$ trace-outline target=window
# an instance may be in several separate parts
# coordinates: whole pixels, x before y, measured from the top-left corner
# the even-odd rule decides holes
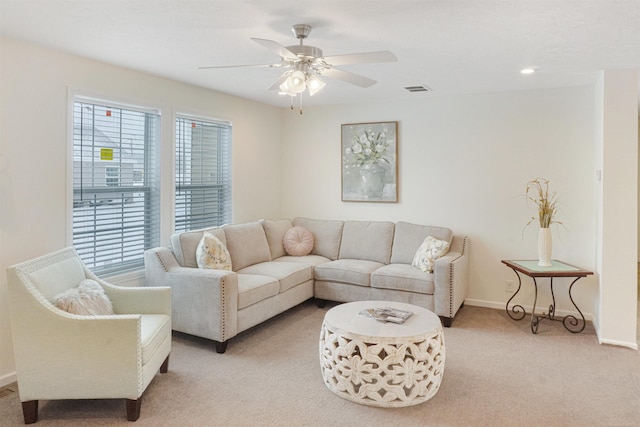
[[[120,182],[120,168],[118,167],[106,167],[105,170],[105,176],[106,186],[111,187],[118,187]]]
[[[183,231],[222,225],[231,222],[231,126],[229,122],[206,121],[179,116],[176,120],[176,179],[175,202],[175,231]]]
[[[77,98],[74,102],[73,123],[73,244],[82,260],[96,273],[107,274],[142,267],[144,250],[159,245],[159,182],[157,162],[160,134],[160,116],[156,112],[144,111]]]

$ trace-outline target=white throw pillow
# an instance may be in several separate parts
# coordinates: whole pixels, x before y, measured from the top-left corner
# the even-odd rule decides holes
[[[439,240],[432,236],[428,236],[418,249],[413,259],[412,266],[414,266],[425,272],[433,272],[434,265],[434,261],[447,253],[450,243],[447,241]]]
[[[77,287],[69,289],[61,293],[54,297],[54,305],[58,308],[73,314],[84,315],[113,315],[113,309],[112,304],[101,285],[94,280],[90,279],[84,279]]]
[[[307,255],[312,251],[314,244],[314,236],[310,231],[300,226],[295,226],[287,230],[283,239],[284,248],[287,254],[293,256],[303,256]]]
[[[196,249],[196,261],[199,268],[226,270],[232,270],[232,264],[230,255],[227,249],[219,239],[209,232],[204,232],[202,237]]]

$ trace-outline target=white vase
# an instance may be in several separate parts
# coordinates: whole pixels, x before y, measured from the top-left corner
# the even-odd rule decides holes
[[[538,266],[548,267],[552,265],[551,261],[552,245],[551,231],[550,228],[539,228],[538,245]]]

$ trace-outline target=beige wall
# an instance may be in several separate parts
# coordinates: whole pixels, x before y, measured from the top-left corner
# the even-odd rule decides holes
[[[6,290],[6,266],[69,245],[69,185],[71,181],[67,179],[68,155],[68,93],[72,92],[161,109],[162,119],[162,174],[165,190],[170,189],[173,165],[173,115],[177,112],[230,120],[233,126],[233,222],[251,221],[263,217],[277,217],[280,213],[280,154],[282,109],[247,100],[26,44],[8,39],[1,39],[0,54],[1,71],[0,178],[0,303],[0,385],[13,379],[14,365],[9,324],[9,309]],[[162,199],[163,242],[167,244],[171,225],[171,192],[164,191]]]
[[[509,296],[505,291],[505,280],[517,280],[515,274],[501,263],[502,259],[537,258],[537,226],[524,227],[535,211],[533,206],[527,204],[523,194],[527,180],[539,177],[550,179],[552,189],[557,191],[560,202],[559,218],[565,225],[553,229],[553,257],[590,269],[595,269],[594,162],[594,87],[572,88],[426,98],[405,102],[307,108],[303,117],[284,114],[284,128],[283,215],[304,215],[325,218],[361,218],[398,220],[449,227],[457,233],[470,235],[470,271],[471,283],[467,303],[502,308]],[[341,179],[340,124],[368,121],[399,121],[399,203],[367,203],[341,202],[340,191]],[[597,293],[597,281],[591,276],[574,287],[577,303],[589,316],[593,315]],[[566,293],[568,279],[556,280],[558,309],[574,311]],[[533,294],[531,282],[526,282],[520,303],[532,306]],[[541,307],[551,301],[547,283],[543,281]]]

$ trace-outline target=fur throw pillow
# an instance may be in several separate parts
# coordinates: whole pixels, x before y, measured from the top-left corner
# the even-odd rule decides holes
[[[58,308],[73,314],[84,315],[113,315],[113,305],[105,293],[101,285],[94,280],[90,279],[84,279],[77,287],[69,289],[57,295],[54,299],[54,305]]]

